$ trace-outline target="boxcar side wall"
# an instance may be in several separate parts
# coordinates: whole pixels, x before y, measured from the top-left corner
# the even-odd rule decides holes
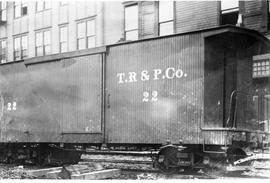
[[[160,144],[168,140],[174,143],[178,143],[180,139],[187,143],[198,143],[200,139],[200,131],[199,126],[203,113],[203,79],[204,75],[203,52],[204,47],[202,38],[200,33],[184,35],[137,42],[109,47],[106,63],[106,140],[107,143],[150,143]]]
[[[101,103],[102,99],[102,57],[100,53],[94,55],[88,55],[52,61],[52,62],[37,63],[26,66],[23,62],[5,65],[1,65],[1,96],[2,100],[1,133],[1,142],[55,142],[78,143],[102,143]]]

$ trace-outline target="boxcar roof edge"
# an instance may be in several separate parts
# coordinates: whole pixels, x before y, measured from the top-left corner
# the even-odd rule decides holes
[[[90,55],[102,53],[106,53],[108,52],[108,48],[120,45],[130,44],[134,43],[139,42],[154,40],[163,38],[179,36],[189,34],[193,34],[202,32],[203,33],[202,37],[208,37],[219,34],[227,32],[239,33],[246,34],[255,38],[263,42],[270,48],[270,41],[262,34],[257,31],[241,27],[239,27],[231,25],[223,25],[225,26],[221,26],[203,29],[193,31],[185,32],[169,35],[142,39],[133,41],[121,42],[107,45],[99,47],[81,50],[77,50],[69,52],[63,53],[58,53],[39,57],[35,57],[29,58],[15,62],[10,62],[0,65],[3,65],[15,63],[22,62],[26,65],[36,64],[44,62],[50,62],[63,59],[77,57],[86,55]]]

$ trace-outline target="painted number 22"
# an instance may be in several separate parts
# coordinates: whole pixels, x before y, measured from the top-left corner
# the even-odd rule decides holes
[[[10,101],[8,104],[7,102],[7,110],[9,111],[18,109],[17,108],[17,103],[15,102],[11,103]]]
[[[143,91],[143,100],[141,101],[146,102],[155,102],[159,99],[156,97],[158,96],[158,92],[156,91],[149,92],[145,91],[144,93]]]

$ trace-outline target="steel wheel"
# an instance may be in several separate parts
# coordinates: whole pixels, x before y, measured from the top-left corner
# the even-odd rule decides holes
[[[178,153],[177,147],[169,145],[171,146],[167,146],[163,148],[162,148],[158,154],[156,162],[157,166],[162,172],[170,174],[175,173],[178,169],[177,160],[178,162],[177,155],[177,151]]]

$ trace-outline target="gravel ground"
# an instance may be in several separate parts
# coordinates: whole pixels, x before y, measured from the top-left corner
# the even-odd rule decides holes
[[[117,177],[111,179],[126,180],[148,180],[183,179],[220,179],[243,178],[243,179],[250,178],[257,178],[270,179],[270,168],[269,170],[270,161],[261,163],[261,162],[252,164],[255,166],[242,171],[236,171],[226,172],[218,170],[201,170],[187,173],[183,172],[179,172],[179,174],[170,175],[166,175],[161,173],[155,173],[147,171],[151,169],[150,165],[134,164],[128,165],[138,170],[139,167],[142,171],[138,172],[139,171],[130,171],[132,170],[127,171],[123,170],[121,175]],[[38,169],[38,167],[31,166],[13,165],[0,164],[0,179],[34,179],[35,177],[28,176],[26,172],[29,170]],[[128,164],[117,164],[117,168],[113,163],[93,163],[100,166],[96,167],[99,169],[118,168],[122,166],[122,167],[127,168]]]
[[[20,165],[21,166],[13,165],[0,164],[0,179],[32,179],[35,177],[32,177],[26,174],[26,171],[30,168],[25,168],[24,166]]]

